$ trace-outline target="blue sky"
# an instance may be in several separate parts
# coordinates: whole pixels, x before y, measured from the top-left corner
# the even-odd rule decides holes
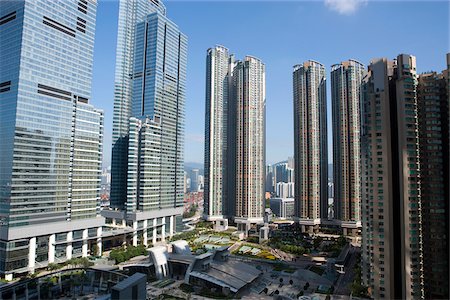
[[[249,54],[258,57],[266,63],[266,134],[267,146],[266,150],[267,164],[284,160],[293,154],[292,66],[309,59],[317,60],[326,66],[328,78],[331,65],[350,58],[356,59],[367,65],[371,59],[381,57],[393,58],[401,52],[416,55],[418,71],[423,72],[431,70],[442,71],[446,66],[445,55],[449,50],[449,1],[374,1],[342,0],[308,1],[183,1],[167,0],[166,4],[168,17],[173,20],[188,37],[188,74],[187,81],[185,162],[203,162],[205,89],[205,70],[206,50],[217,44],[224,45],[240,59]],[[104,165],[110,164],[116,38],[117,30],[118,1],[100,0],[97,12],[97,25],[94,58],[92,104],[105,110]],[[329,158],[331,163],[331,103],[328,80],[328,130]]]

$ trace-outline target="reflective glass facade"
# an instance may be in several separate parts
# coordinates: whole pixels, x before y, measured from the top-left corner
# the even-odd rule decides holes
[[[48,256],[53,252],[54,245],[50,243],[51,233],[98,222],[101,166],[102,160],[103,112],[90,105],[94,39],[97,3],[93,0],[49,1],[43,0],[28,0],[24,1],[0,1],[0,127],[1,146],[0,151],[0,273],[33,271],[37,263],[46,263],[53,258]]]
[[[128,183],[133,185],[127,187],[128,195],[126,205],[127,213],[132,213],[137,209],[142,212],[163,209],[183,207],[184,138],[184,123],[185,91],[187,56],[187,38],[178,29],[177,25],[168,19],[160,11],[147,15],[146,20],[137,24],[135,40],[135,51],[133,69],[132,112],[133,118],[130,119],[128,165]],[[140,123],[138,119],[143,120],[144,124]]]
[[[2,141],[0,169],[0,211],[1,225],[13,227],[91,217],[96,215],[99,196],[101,161],[101,143],[103,127],[103,113],[88,104],[90,96],[96,9],[96,2],[83,0],[54,2],[41,0],[24,1],[1,1],[0,50],[2,71],[0,77],[2,88],[0,94],[0,136]]]
[[[117,43],[115,79],[114,98],[113,132],[112,139],[111,194],[111,206],[119,208],[124,208],[127,197],[127,162],[128,140],[129,120],[132,115],[131,103],[133,79],[132,79],[135,38],[135,31],[137,23],[143,21],[149,14],[157,11],[164,16],[166,11],[164,5],[159,0],[120,0],[119,9],[119,17]]]

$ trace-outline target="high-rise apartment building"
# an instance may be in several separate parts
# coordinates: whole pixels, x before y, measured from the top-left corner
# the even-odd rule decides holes
[[[238,222],[262,222],[264,214],[265,180],[265,65],[257,58],[248,56],[242,61],[235,61],[234,56],[229,54],[228,50],[223,45],[208,49],[207,56],[206,79],[205,169],[205,194],[204,215],[206,220],[217,220],[225,218],[231,218]]]
[[[326,220],[328,215],[327,210],[328,206],[327,199],[327,175],[328,159],[327,155],[326,86],[325,67],[318,62],[310,60],[300,65],[294,66],[293,76],[294,108],[294,144],[296,217],[302,220],[309,222],[323,218]]]
[[[362,87],[363,103],[362,155],[363,159],[362,221],[363,225],[362,240],[362,255],[363,283],[370,287],[371,296],[376,299],[419,299],[424,297],[423,283],[422,234],[422,217],[420,167],[419,157],[418,114],[416,60],[414,56],[401,53],[394,62],[379,58],[371,63]]]
[[[436,71],[419,75],[418,96],[419,128],[420,158],[421,187],[422,236],[423,242],[423,264],[425,299],[449,299],[449,222],[450,218],[449,214],[450,188],[448,183],[449,179],[449,94],[446,73],[437,74]]]
[[[1,1],[0,4],[0,131],[0,273],[8,279],[12,279],[13,273],[27,273],[51,263],[64,261],[74,256],[88,256],[89,244],[98,240],[105,219],[99,216],[102,152],[103,122],[103,112],[90,105],[95,24],[97,2],[92,0],[48,2],[43,0]]]
[[[165,16],[166,9],[163,3],[157,0],[132,0],[134,1],[121,0],[119,3],[119,15],[116,58],[115,80],[114,87],[114,104],[113,127],[112,141],[111,192],[111,206],[120,209],[125,209],[125,205],[127,198],[127,185],[128,147],[129,119],[133,116],[132,109],[133,71],[134,67],[135,43],[135,31],[137,23],[143,21],[151,13],[158,12]]]
[[[206,91],[205,124],[205,176],[204,199],[204,215],[207,220],[222,219],[227,213],[227,199],[228,189],[227,172],[229,171],[227,167],[228,143],[228,108],[230,93],[232,75],[234,64],[233,56],[229,54],[228,49],[222,46],[216,46],[207,50],[206,71]]]
[[[233,94],[229,108],[229,125],[232,129],[229,133],[233,142],[228,144],[231,148],[229,157],[235,174],[232,190],[233,194],[228,196],[232,199],[232,215],[236,221],[244,220],[252,222],[262,222],[264,217],[265,183],[265,64],[257,58],[247,55],[242,61],[237,61],[233,74]]]
[[[134,40],[134,44],[130,50],[134,51],[131,73],[132,78],[131,103],[131,117],[129,121],[127,140],[128,147],[127,156],[127,185],[114,188],[125,189],[126,199],[123,211],[102,211],[103,216],[116,220],[121,219],[131,223],[133,227],[133,244],[148,244],[147,235],[153,235],[152,241],[164,240],[166,234],[173,235],[176,218],[181,216],[183,209],[184,169],[184,118],[187,53],[187,37],[179,30],[177,25],[167,18],[163,9],[158,9],[148,15],[136,25]],[[162,8],[162,3],[155,1],[155,7]],[[113,184],[120,184],[113,179]],[[115,162],[113,157],[113,167]]]
[[[361,218],[361,192],[360,127],[361,112],[360,89],[365,72],[364,65],[354,60],[349,60],[339,64],[333,65],[331,69],[332,122],[333,128],[333,150],[334,194],[334,217],[344,222],[360,222]]]

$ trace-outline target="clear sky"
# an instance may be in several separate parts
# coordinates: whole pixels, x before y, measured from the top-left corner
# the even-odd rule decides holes
[[[352,58],[368,65],[371,59],[380,57],[395,58],[400,52],[416,55],[418,71],[423,72],[431,70],[442,71],[446,66],[445,55],[449,50],[449,1],[362,1],[354,0],[294,1],[184,1],[166,0],[167,14],[188,37],[188,66],[187,81],[185,162],[203,162],[205,91],[205,72],[206,50],[217,44],[224,45],[240,59],[247,55],[259,57],[266,65],[266,116],[267,164],[284,160],[293,155],[292,66],[309,59],[317,60],[326,66],[328,78],[331,65]],[[115,57],[117,31],[118,1],[99,0],[94,59],[92,104],[105,110],[104,166],[110,165]],[[328,130],[329,158],[331,163],[331,105],[328,80]]]

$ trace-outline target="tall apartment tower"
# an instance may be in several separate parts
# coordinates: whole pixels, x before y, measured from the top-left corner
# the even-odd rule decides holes
[[[0,274],[9,280],[17,273],[33,272],[38,267],[44,267],[49,263],[70,259],[73,255],[88,256],[90,240],[96,241],[105,219],[99,216],[103,127],[103,112],[90,105],[95,24],[97,2],[92,0],[48,2],[44,0],[0,2],[0,129]]]
[[[334,204],[334,217],[344,222],[350,222],[355,223],[361,221],[361,189],[360,130],[361,109],[360,94],[360,89],[365,72],[364,65],[354,60],[349,60],[339,64],[333,65],[331,71],[331,81],[333,140]]]
[[[230,93],[230,86],[234,64],[233,56],[229,55],[228,49],[222,46],[216,46],[207,50],[206,69],[206,91],[205,124],[205,165],[204,210],[205,219],[210,220],[221,219],[227,215],[227,191],[228,183],[227,179],[228,131],[228,108]]]
[[[260,60],[254,57],[248,56],[242,61],[235,61],[234,56],[229,54],[228,49],[222,46],[208,49],[206,65],[205,156],[205,196],[204,217],[208,220],[234,219],[237,223],[262,222],[264,214],[265,178],[265,66]]]
[[[112,139],[111,192],[111,206],[120,209],[125,209],[125,205],[127,198],[127,182],[128,148],[129,120],[133,115],[132,110],[133,71],[135,39],[135,31],[137,23],[143,21],[150,13],[159,12],[164,16],[166,13],[166,9],[162,2],[155,0],[119,0],[119,15],[116,58],[114,94],[113,130]]]
[[[449,203],[450,199],[449,186],[449,98],[448,83],[445,72],[440,74],[433,72],[419,75],[418,95],[419,131],[421,174],[421,198],[423,249],[424,286],[426,299],[449,299],[449,229]]]
[[[328,159],[327,155],[326,90],[326,86],[325,67],[318,62],[310,60],[299,65],[294,66],[293,77],[294,121],[295,199],[295,207],[296,217],[307,225],[314,225],[314,220],[327,219],[328,214],[327,191],[327,173]]]
[[[230,146],[228,166],[232,165],[228,170],[232,172],[228,177],[234,181],[230,184],[230,192],[228,196],[230,200],[229,213],[237,223],[242,221],[259,223],[263,221],[265,207],[264,203],[265,199],[265,64],[257,58],[248,55],[242,61],[237,61],[232,78],[233,90],[229,105],[229,130]]]
[[[416,60],[414,56],[401,53],[394,62],[379,58],[371,63],[362,87],[363,91],[363,130],[362,135],[363,181],[362,220],[363,224],[362,241],[362,252],[363,282],[370,287],[372,297],[376,299],[420,299],[424,297],[423,283],[422,238],[422,214],[420,179],[420,173],[417,98],[417,89],[418,77],[416,73]]]

